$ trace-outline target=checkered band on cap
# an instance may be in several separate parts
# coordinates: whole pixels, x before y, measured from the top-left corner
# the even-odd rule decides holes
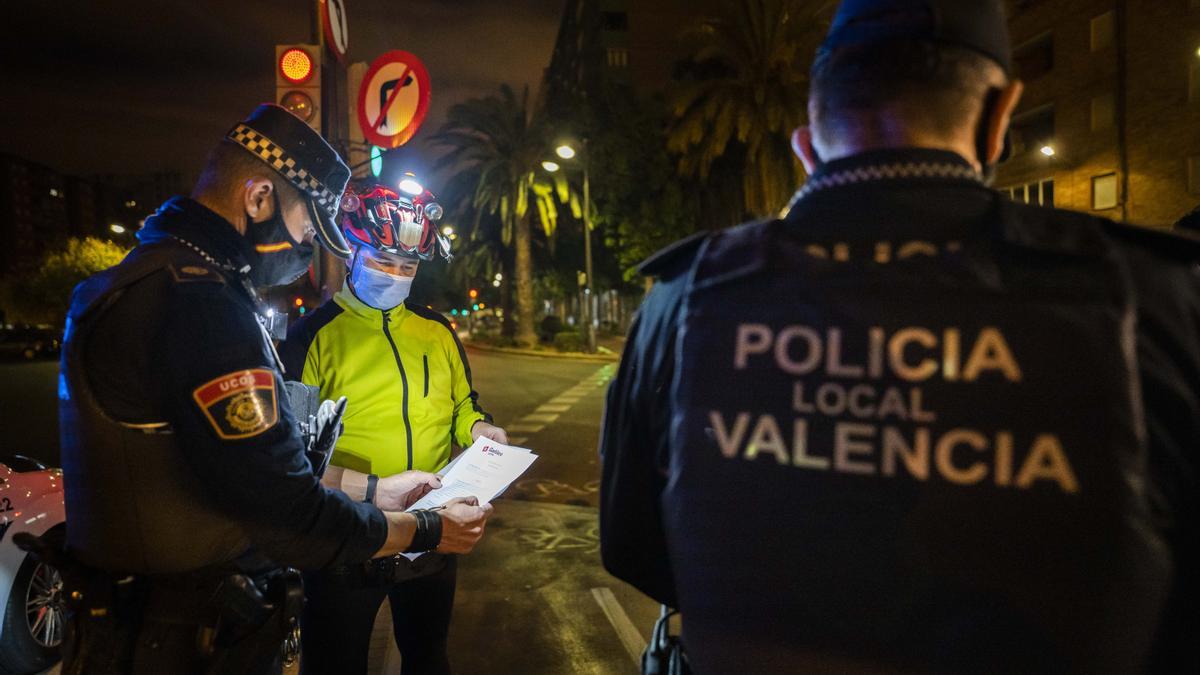
[[[336,217],[341,195],[334,194],[320,181],[299,164],[292,156],[276,143],[251,127],[242,122],[229,132],[227,137],[243,146],[273,168],[297,188],[311,197],[319,207],[326,211],[331,218]]]

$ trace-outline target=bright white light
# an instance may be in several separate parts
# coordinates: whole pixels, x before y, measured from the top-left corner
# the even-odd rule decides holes
[[[1048,157],[1053,157],[1056,153],[1055,149],[1049,145],[1045,145],[1039,150],[1042,154]]]
[[[122,234],[126,231],[125,227],[117,223],[110,224],[110,229],[113,233],[118,234]]]
[[[418,196],[424,193],[424,189],[422,185],[413,178],[403,178],[399,184],[399,189],[408,194],[414,196]]]
[[[442,230],[443,235],[447,236],[447,237],[455,233],[452,226],[445,226]]]
[[[560,158],[567,159],[573,159],[576,155],[576,150],[569,145],[563,144],[556,148],[556,153]]]
[[[500,281],[504,278],[503,277],[502,273],[496,273],[494,277],[495,281]]]
[[[499,287],[501,286],[501,282],[498,278],[497,280],[494,280],[492,285],[495,287]]]
[[[274,316],[275,312],[273,308],[268,308],[266,315],[267,318],[270,318]]]
[[[556,172],[560,169],[560,165],[555,162],[547,160],[542,162],[542,167],[547,171],[552,173]]]

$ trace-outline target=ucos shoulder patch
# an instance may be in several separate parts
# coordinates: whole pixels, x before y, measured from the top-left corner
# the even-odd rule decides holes
[[[227,440],[235,440],[253,437],[273,427],[279,419],[274,374],[270,369],[258,369],[237,371],[221,376],[197,388],[192,396],[220,438]]]

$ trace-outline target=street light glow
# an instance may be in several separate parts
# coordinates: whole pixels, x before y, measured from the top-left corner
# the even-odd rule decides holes
[[[547,160],[542,162],[542,167],[547,171],[553,173],[559,171],[560,165],[552,161]]]
[[[492,285],[497,288],[501,286],[501,282],[499,279],[495,280],[494,280]]]
[[[562,144],[556,148],[556,154],[563,159],[571,159],[576,156],[576,152],[574,148],[566,144]]]
[[[1048,157],[1053,157],[1056,153],[1055,149],[1049,145],[1045,145],[1041,147],[1040,152],[1044,155]]]
[[[109,226],[111,231],[116,234],[123,234],[126,230],[126,228],[118,223],[113,223]]]
[[[442,234],[448,237],[454,233],[453,227],[449,226],[445,226],[442,230]]]

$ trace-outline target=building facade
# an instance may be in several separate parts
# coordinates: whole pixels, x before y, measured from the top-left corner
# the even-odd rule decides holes
[[[1200,0],[1014,0],[1008,4],[1016,74],[1025,84],[1025,94],[1012,123],[1013,156],[999,168],[996,185],[1018,200],[1057,206],[1149,226],[1168,227],[1200,202]]]

